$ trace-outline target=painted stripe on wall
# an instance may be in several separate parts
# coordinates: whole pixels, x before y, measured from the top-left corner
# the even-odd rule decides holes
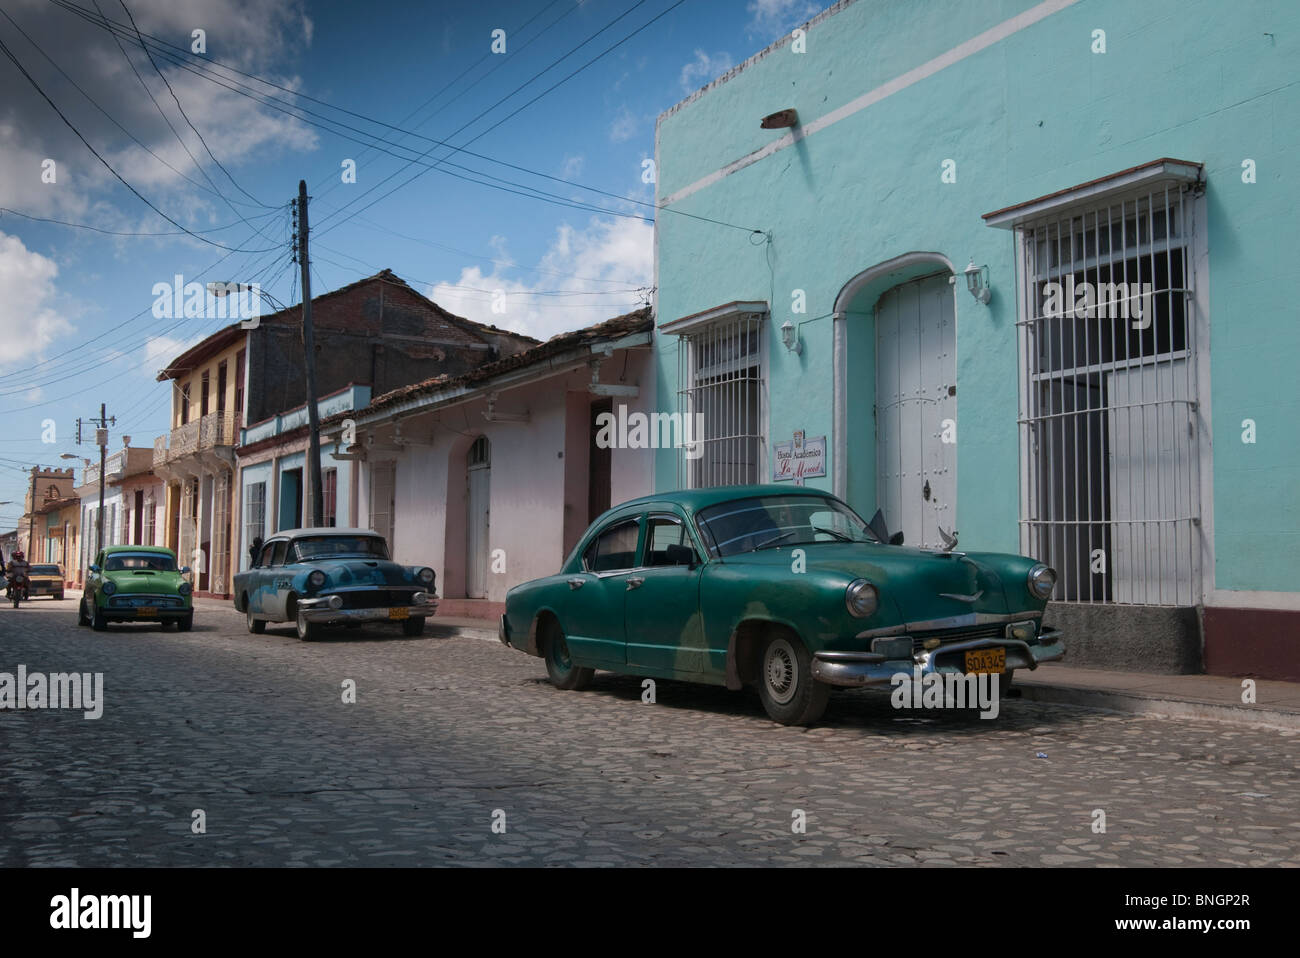
[[[1079,0],[1047,0],[991,28],[917,67],[883,84],[796,130],[789,132],[761,148],[673,193],[662,201],[661,206],[669,206],[711,185],[736,172],[792,145],[796,142],[851,116],[1023,30],[1049,16],[1075,4]]]

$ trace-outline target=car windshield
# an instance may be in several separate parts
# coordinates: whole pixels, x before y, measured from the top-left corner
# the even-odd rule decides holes
[[[43,565],[32,566],[30,571],[33,576],[56,576],[60,575],[59,568],[55,565]]]
[[[714,555],[727,556],[769,548],[829,542],[880,542],[860,517],[844,504],[833,498],[807,495],[774,495],[733,500],[703,509],[698,514],[698,520],[711,544],[710,550]]]
[[[388,553],[385,541],[381,536],[354,535],[326,535],[298,539],[294,543],[298,562],[324,557],[345,556],[359,556],[372,559],[388,559]]]
[[[104,567],[105,572],[136,570],[160,572],[170,572],[176,570],[175,561],[171,555],[160,553],[119,553],[106,557]]]

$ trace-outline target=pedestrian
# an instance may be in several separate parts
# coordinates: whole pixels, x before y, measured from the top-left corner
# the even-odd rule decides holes
[[[263,538],[257,535],[253,540],[249,550],[250,554],[250,566],[256,566],[263,546]]]

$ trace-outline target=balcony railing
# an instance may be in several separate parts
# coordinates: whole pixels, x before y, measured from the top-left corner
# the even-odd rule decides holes
[[[156,466],[209,449],[234,446],[239,426],[239,415],[223,412],[214,412],[172,430],[170,437],[162,436],[155,439],[153,461]]]

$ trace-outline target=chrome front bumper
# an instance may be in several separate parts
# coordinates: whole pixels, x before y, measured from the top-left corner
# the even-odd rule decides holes
[[[373,608],[345,609],[331,604],[331,600],[338,600],[340,607],[342,600],[336,595],[330,595],[300,599],[296,602],[298,611],[307,622],[323,625],[388,621],[398,622],[413,618],[426,618],[435,614],[439,603],[435,596],[424,594],[417,594],[416,598],[425,595],[424,599],[405,607],[382,606]],[[390,617],[391,608],[406,608],[406,616],[398,618]]]
[[[1045,627],[1036,639],[1028,641],[1006,637],[987,637],[946,643],[934,649],[916,653],[908,658],[889,658],[876,652],[819,652],[814,654],[811,669],[813,678],[826,684],[841,687],[889,686],[895,675],[902,674],[912,677],[918,668],[921,674],[938,673],[964,674],[964,652],[972,650],[1003,647],[1006,651],[1006,670],[1035,669],[1040,663],[1062,659],[1065,653],[1060,630]]]

